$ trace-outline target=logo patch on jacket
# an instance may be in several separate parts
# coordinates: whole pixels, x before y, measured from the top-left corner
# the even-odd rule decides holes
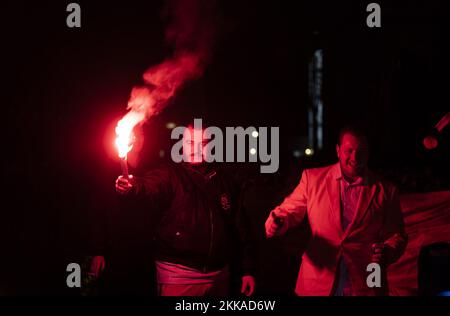
[[[231,208],[230,199],[228,195],[224,193],[220,196],[220,200],[221,206],[223,210],[227,211]]]

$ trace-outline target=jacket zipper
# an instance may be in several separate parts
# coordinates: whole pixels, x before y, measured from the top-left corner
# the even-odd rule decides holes
[[[210,244],[207,258],[206,263],[204,267],[203,272],[206,273],[207,271],[207,265],[208,267],[210,257],[212,252],[213,242],[214,231],[213,216],[212,210],[210,208]]]

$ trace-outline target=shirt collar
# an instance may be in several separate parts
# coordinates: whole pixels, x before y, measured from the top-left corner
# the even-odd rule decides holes
[[[340,163],[338,161],[338,165],[336,175],[336,180],[342,180],[348,185],[354,185],[352,186],[361,185],[367,185],[368,183],[367,169],[362,176],[357,178],[357,180],[352,183],[350,183],[347,181],[345,179],[342,174]]]

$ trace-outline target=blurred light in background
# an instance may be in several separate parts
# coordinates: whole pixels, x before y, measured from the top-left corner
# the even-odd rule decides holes
[[[173,122],[169,122],[166,124],[166,128],[170,129],[174,129],[176,126],[177,125]]]
[[[300,158],[301,156],[301,151],[299,150],[294,150],[293,152],[293,156],[296,158]]]

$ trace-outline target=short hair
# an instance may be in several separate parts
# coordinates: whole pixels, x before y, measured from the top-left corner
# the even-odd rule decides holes
[[[190,122],[192,123],[189,123],[186,127],[186,129],[196,129],[194,125],[194,123]],[[201,126],[201,130],[204,131],[206,128],[203,126]]]
[[[338,145],[341,146],[344,135],[349,134],[354,136],[360,139],[364,139],[368,143],[367,134],[361,127],[353,125],[346,125],[340,129],[338,136]]]

